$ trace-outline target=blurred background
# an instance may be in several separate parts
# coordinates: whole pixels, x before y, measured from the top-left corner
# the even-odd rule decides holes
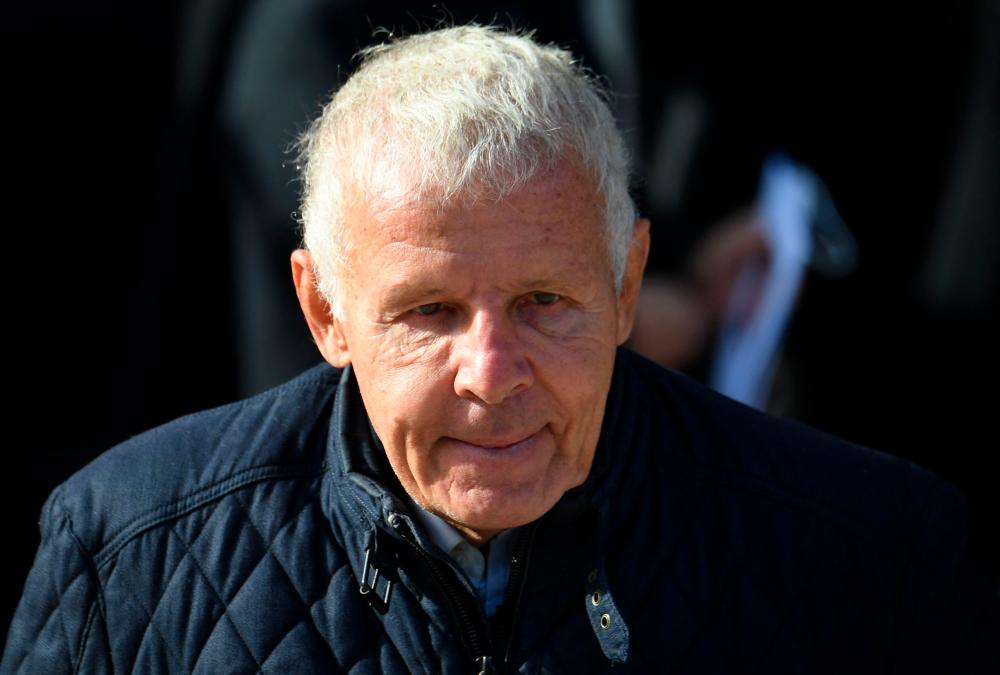
[[[821,263],[808,266],[791,296],[786,327],[774,351],[763,408],[919,463],[958,485],[971,501],[971,550],[996,580],[1000,575],[996,517],[1000,501],[996,475],[997,287],[1000,173],[1000,11],[995,0],[962,0],[925,9],[825,2],[789,9],[617,0],[437,3],[337,0],[192,0],[80,3],[7,1],[2,9],[7,175],[8,280],[10,353],[13,364],[9,488],[4,491],[8,558],[0,614],[4,635],[38,542],[37,519],[43,500],[56,485],[108,447],[174,417],[261,391],[298,373],[320,359],[298,312],[287,257],[296,244],[296,173],[286,150],[353,65],[351,55],[364,45],[440,23],[474,20],[535,28],[539,39],[568,46],[616,92],[614,103],[634,156],[635,190],[642,212],[653,219],[653,252],[633,346],[666,364],[708,380],[727,303],[743,265],[774,261],[773,243],[762,233],[758,196],[763,161],[777,151],[819,178],[856,244],[856,261],[833,272]]]

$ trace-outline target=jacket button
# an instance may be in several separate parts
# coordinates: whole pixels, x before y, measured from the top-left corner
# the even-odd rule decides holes
[[[395,513],[390,513],[387,519],[388,524],[396,530],[400,525],[400,520],[399,516]]]

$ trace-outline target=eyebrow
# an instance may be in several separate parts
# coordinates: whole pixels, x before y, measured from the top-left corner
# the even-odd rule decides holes
[[[389,288],[382,297],[381,302],[382,306],[388,308],[395,308],[411,304],[422,298],[448,295],[450,291],[442,286],[425,286],[409,284],[398,284]],[[508,289],[516,293],[537,290],[548,289],[561,290],[570,282],[567,278],[561,280],[555,277],[538,277],[522,281],[518,281],[510,285]]]
[[[535,290],[556,287],[562,287],[567,283],[566,279],[561,281],[552,277],[548,278],[538,278],[520,282],[515,285],[516,288],[524,291],[531,290]]]
[[[400,284],[392,286],[388,289],[381,299],[380,303],[383,307],[393,309],[410,304],[421,298],[444,295],[446,291],[443,287],[431,286],[423,286],[407,284]]]

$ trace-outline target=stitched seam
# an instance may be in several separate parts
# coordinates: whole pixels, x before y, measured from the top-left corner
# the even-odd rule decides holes
[[[262,666],[253,653],[248,642],[237,624],[229,613],[229,607],[205,571],[201,563],[188,544],[181,535],[177,532],[175,527],[171,527],[170,530],[182,543],[186,547],[195,566],[206,583],[218,599],[222,606],[224,615],[229,619],[248,654],[259,670]]]
[[[226,613],[224,611],[216,620],[206,634],[205,639],[198,651],[193,665],[191,671],[196,670],[199,662],[218,624]],[[232,593],[234,599],[242,590],[264,558],[267,554],[269,547],[265,546],[264,552],[253,567],[249,571],[236,590]],[[290,518],[289,522],[291,522],[303,512],[308,504],[306,501],[302,508],[295,515]],[[231,498],[238,503],[241,507],[243,506],[234,493]],[[191,542],[193,547],[202,534],[200,533],[195,542]],[[267,542],[261,537],[261,541]]]
[[[190,672],[196,671],[199,663],[218,625],[227,614],[224,603],[222,610],[205,633],[205,637],[197,652],[193,663]],[[244,586],[246,582],[252,575],[253,569],[250,572],[241,584],[240,589]]]
[[[152,628],[164,642],[167,642],[165,637],[154,624],[153,616],[145,606],[138,602],[137,594],[123,581],[123,585],[126,585],[126,589],[137,602],[147,615],[148,619],[138,644],[135,649],[131,667],[127,672],[135,672],[137,662],[140,653],[141,653]],[[185,554],[171,573],[170,577],[171,581],[187,554]],[[157,602],[157,606],[163,595],[162,593]],[[169,581],[164,586],[165,590],[169,585]]]
[[[280,466],[253,467],[238,472],[227,478],[141,515],[128,526],[113,537],[94,557],[95,566],[99,569],[105,566],[130,540],[143,532],[171,519],[179,517],[225,495],[255,482],[267,479],[283,479],[318,475],[322,474],[322,467],[310,466],[300,468],[291,468]]]
[[[84,629],[82,633],[76,665],[73,670],[74,674],[78,674],[82,665],[84,655],[88,637],[96,615],[97,606],[96,603],[91,606]]]
[[[48,566],[49,578],[53,586],[58,601],[55,612],[61,607],[62,601],[71,587],[86,573],[86,568],[82,571],[74,575],[68,584],[60,591],[58,580],[55,576],[55,571],[52,566]],[[66,624],[66,619],[65,614],[60,613],[60,622],[62,629],[68,655],[72,664],[74,651],[69,629]],[[69,528],[69,520],[68,515],[64,513],[63,518],[66,527]]]
[[[189,557],[190,550],[185,548],[183,554],[174,567],[162,585],[162,589],[153,606],[153,613],[150,617],[151,621],[173,581],[182,567],[186,558]],[[191,546],[195,546],[207,529],[211,518],[211,514],[206,519],[198,533],[191,542]],[[149,625],[147,625],[135,653],[132,669],[134,671],[136,661],[149,631]],[[178,656],[178,661],[183,669],[183,659]],[[159,637],[164,638],[161,632]]]
[[[84,566],[84,572],[89,576],[93,577],[93,582],[95,599],[91,614],[93,618],[89,620],[81,637],[77,650],[77,668],[81,665],[92,625],[92,621],[96,619],[96,611],[104,616],[106,604],[104,597],[104,589],[96,570],[93,558],[73,529],[73,518],[67,510],[65,518],[67,530],[82,559]]]
[[[154,621],[153,616],[161,603],[167,591],[183,565],[185,559],[190,556],[190,548],[185,548],[183,554],[174,567],[162,585],[162,589],[153,606],[153,613],[150,613],[140,601],[139,604],[149,616],[150,621],[144,630],[139,643],[136,649],[131,670],[134,672],[136,662],[149,632],[151,625]],[[193,540],[191,546],[195,546],[208,527],[209,517]],[[157,632],[160,638],[166,642],[166,638],[157,627]],[[179,664],[183,670],[183,659],[176,655]],[[138,602],[139,600],[138,596],[130,589],[128,589]],[[127,574],[123,572],[122,574],[127,578]]]
[[[232,598],[236,598],[249,581],[261,563],[267,556],[273,543],[269,545],[264,537],[260,534],[259,530],[250,518],[248,510],[246,508],[236,495],[232,495],[233,500],[243,509],[247,516],[247,520],[256,532],[260,540],[264,547],[264,551],[253,567],[249,571],[238,587],[232,595]],[[212,635],[223,616],[228,614],[228,610],[225,610],[221,616],[214,622],[198,652],[192,670],[195,670],[199,661],[203,654],[205,649],[210,641]],[[303,504],[302,508],[289,518],[289,520],[279,528],[279,533],[286,526],[295,520],[309,505],[308,501]],[[261,669],[266,662],[266,657],[258,664]],[[287,571],[282,568],[282,570],[288,578]],[[301,594],[295,589],[297,595],[301,598]],[[303,602],[308,609],[309,605]],[[223,602],[224,609],[227,603]]]
[[[243,510],[250,525],[262,543],[266,544],[265,552],[261,559],[269,555],[273,558],[284,575],[307,613],[307,618],[311,619],[309,612],[311,607],[295,584],[286,567],[273,551],[274,542],[281,534],[284,529],[293,523],[311,506],[307,500],[298,511],[279,527],[269,544],[252,517],[249,509],[239,498],[234,496],[235,500]],[[278,642],[279,645],[287,636],[302,620],[294,623]],[[261,664],[266,663],[276,646],[263,658]]]
[[[240,507],[246,516],[247,521],[251,526],[261,543],[266,547],[261,560],[268,555],[274,558],[282,572],[289,581],[291,586],[305,608],[310,606],[295,584],[286,567],[273,551],[275,540],[280,537],[283,531],[297,520],[311,505],[309,501],[305,501],[300,508],[283,523],[275,533],[274,537],[270,542],[265,538],[256,522],[254,521],[249,508],[241,501],[239,497],[234,495],[234,500]]]
[[[331,589],[337,582],[337,575],[342,573],[348,577],[348,589],[352,589],[354,576],[349,564],[345,563],[332,572],[324,590],[324,595],[317,599],[318,602],[331,595]],[[329,636],[321,632],[324,642],[332,655],[333,661],[339,670],[345,672],[349,669],[342,660],[343,655],[338,653],[333,647]],[[364,633],[369,636],[363,646],[367,652],[369,644],[377,640],[374,630],[368,630]],[[358,620],[367,622],[367,616]],[[363,650],[358,648],[359,652]]]
[[[142,641],[139,646],[140,648],[145,641],[145,637],[151,627],[165,645],[167,654],[175,660],[180,667],[180,671],[184,671],[182,659],[173,651],[171,643],[156,624],[152,613],[145,605],[131,587],[123,573],[123,577],[122,585],[126,592],[135,600],[136,604],[147,615],[147,625],[144,631]],[[131,668],[127,672],[135,672],[137,662],[140,649],[136,649]],[[183,561],[183,558],[178,564]]]
[[[199,648],[192,666],[190,670],[193,671],[197,669],[197,665],[221,620],[228,615],[227,604],[220,596],[222,611],[212,624],[211,628],[205,634],[204,640]],[[187,548],[185,552],[185,557],[189,556],[194,560],[193,548],[198,542],[204,532],[208,529],[208,525],[211,519],[207,519],[202,528],[194,539]],[[235,597],[242,589],[249,580],[258,565],[254,565],[249,571],[232,596]],[[200,563],[196,562],[200,568]],[[215,595],[219,596],[217,591]],[[188,543],[184,542],[185,546]]]
[[[103,634],[104,643],[107,647],[108,651],[108,663],[111,669],[112,675],[117,672],[117,666],[111,646],[111,641],[110,632],[108,626],[106,608],[102,613],[101,627]]]
[[[291,627],[271,649],[267,657],[263,659],[261,667],[261,672],[265,672],[264,669],[270,659],[276,653],[278,649],[291,635],[294,630],[300,625],[304,625],[306,622],[305,617],[292,625]],[[306,608],[310,613],[311,611],[312,605]]]
[[[353,484],[349,486],[348,492],[349,498],[338,500],[347,506],[360,521],[368,526],[375,526],[380,519],[380,514],[376,509],[369,510],[366,502],[359,497],[354,491]],[[345,540],[345,551],[347,542]]]
[[[312,613],[315,606],[324,599],[322,596],[311,603],[306,605],[306,615],[314,630],[320,637],[330,652],[333,660],[339,667],[343,667],[340,663],[334,651],[317,626],[313,618]],[[261,670],[264,673],[264,667],[277,651],[280,646],[287,640],[295,629],[300,625],[308,625],[305,618],[303,618],[293,624],[291,627],[271,649],[269,653],[262,663]]]

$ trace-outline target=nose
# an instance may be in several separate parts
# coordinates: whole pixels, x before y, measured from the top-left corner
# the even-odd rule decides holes
[[[480,401],[490,405],[499,404],[512,395],[531,386],[534,375],[523,344],[518,335],[512,319],[504,313],[482,310],[476,312],[465,330],[458,338],[453,354],[457,361],[457,368],[454,383],[456,393],[461,397]]]

